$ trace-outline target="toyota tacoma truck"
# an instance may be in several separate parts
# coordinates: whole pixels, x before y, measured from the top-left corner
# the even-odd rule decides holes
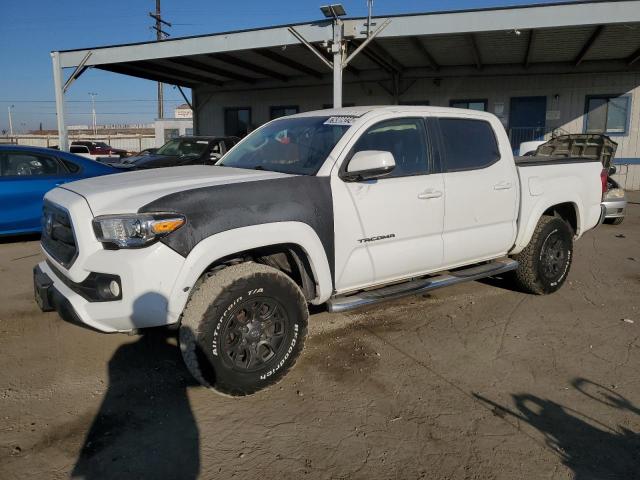
[[[188,369],[200,383],[226,395],[248,395],[280,380],[300,356],[306,336],[309,305],[325,305],[329,312],[340,312],[483,277],[511,274],[517,287],[533,294],[551,294],[564,284],[572,261],[573,242],[603,219],[601,201],[606,174],[598,160],[531,156],[515,160],[502,123],[492,114],[451,108],[388,106],[314,111],[273,120],[251,133],[213,165],[176,167],[125,173],[66,184],[47,193],[44,205],[42,247],[46,259],[34,268],[35,297],[43,311],[57,310],[63,318],[103,332],[131,332],[163,325],[178,325],[181,350]]]

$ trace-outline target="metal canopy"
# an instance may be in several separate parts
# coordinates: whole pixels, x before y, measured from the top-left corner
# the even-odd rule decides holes
[[[617,0],[566,3],[382,17],[373,19],[378,26],[390,19],[388,26],[344,69],[344,81],[380,81],[429,76],[486,75],[505,73],[524,73],[610,71],[623,71],[640,68],[640,4],[638,0]],[[185,87],[209,85],[221,90],[332,83],[334,77],[321,58],[312,54],[291,31],[291,27],[329,59],[333,54],[325,46],[335,38],[332,21],[321,21],[152,42],[53,52],[55,85],[64,84],[60,70],[81,65]],[[342,35],[348,42],[347,54],[366,40],[366,18],[343,19]],[[58,103],[59,131],[64,129],[63,115],[64,106]]]

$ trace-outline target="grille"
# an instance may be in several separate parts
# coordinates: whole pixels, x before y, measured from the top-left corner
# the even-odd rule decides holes
[[[76,243],[71,220],[67,211],[49,202],[45,202],[43,207],[41,243],[44,249],[59,263],[66,268],[69,268],[75,260],[78,254],[78,249]]]

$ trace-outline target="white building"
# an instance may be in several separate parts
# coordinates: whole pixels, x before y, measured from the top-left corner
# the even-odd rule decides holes
[[[195,133],[205,135],[239,135],[277,116],[339,104],[352,105],[417,103],[482,109],[495,113],[504,123],[515,149],[522,141],[547,137],[554,130],[571,133],[596,132],[609,134],[619,145],[615,162],[621,166],[618,177],[627,188],[640,189],[640,4],[637,0],[592,1],[393,16],[374,19],[377,35],[343,68],[332,68],[350,57],[367,40],[366,19],[343,19],[335,24],[331,20],[138,44],[52,53],[57,80],[59,117],[64,119],[61,67],[76,67],[92,52],[83,65],[192,88]],[[326,46],[332,42],[342,47],[342,55],[328,52]]]

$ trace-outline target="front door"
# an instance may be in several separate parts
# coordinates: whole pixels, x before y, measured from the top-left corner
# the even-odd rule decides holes
[[[515,97],[511,98],[509,120],[509,131],[512,148],[517,151],[521,143],[528,141],[542,140],[545,132],[546,112],[546,104],[547,100],[546,96],[533,96],[531,97]]]
[[[332,192],[334,200],[336,266],[335,277],[336,291],[342,292],[373,284],[386,283],[438,269],[442,262],[442,230],[444,214],[444,186],[442,173],[432,174],[425,124],[423,118],[396,118],[378,122],[371,126],[356,140],[342,164],[341,169],[345,169],[350,159],[356,152],[368,150],[387,151],[393,154],[396,166],[391,173],[378,179],[355,182],[345,182],[337,175],[332,176]]]

